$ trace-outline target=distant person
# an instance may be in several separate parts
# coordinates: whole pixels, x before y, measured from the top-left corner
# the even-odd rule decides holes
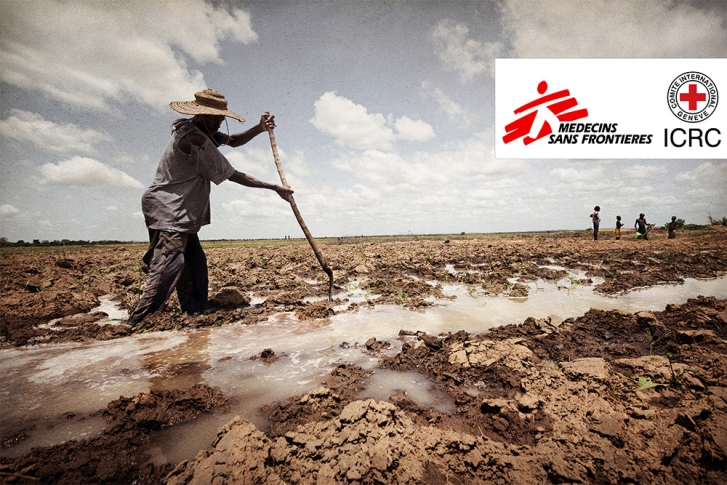
[[[245,122],[240,115],[228,110],[226,98],[215,90],[208,89],[195,93],[195,101],[171,102],[170,107],[177,112],[194,116],[176,120],[171,127],[171,139],[161,158],[152,184],[142,196],[142,209],[150,239],[150,246],[143,259],[149,266],[148,278],[139,302],[126,323],[136,327],[147,315],[160,309],[176,287],[182,312],[193,314],[208,310],[208,274],[207,261],[198,237],[201,227],[210,223],[210,181],[217,185],[226,180],[245,186],[275,190],[285,201],[294,191],[277,184],[263,182],[234,168],[217,148],[223,144],[233,147],[242,146],[258,135],[275,127],[274,116],[266,114],[262,115],[258,124],[246,131],[230,135],[218,131],[226,116]]]
[[[615,239],[620,241],[621,232],[621,228],[624,224],[621,221],[621,216],[617,214],[616,219]]]
[[[635,221],[634,227],[636,230],[635,238],[640,238],[648,240],[648,225],[646,221],[644,213],[640,213],[639,217]]]
[[[672,216],[671,221],[668,225],[668,239],[674,239],[676,236],[675,232],[677,228],[677,220],[676,216]]]
[[[599,213],[600,209],[600,206],[595,206],[594,211],[590,216],[592,220],[593,224],[593,234],[594,240],[598,240],[598,233],[600,222],[600,217]]]

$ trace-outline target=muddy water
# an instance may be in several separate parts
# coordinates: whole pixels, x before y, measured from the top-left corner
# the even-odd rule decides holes
[[[663,309],[666,303],[681,303],[698,295],[727,298],[727,277],[704,281],[689,279],[680,285],[668,285],[636,291],[617,297],[605,297],[593,293],[593,287],[575,284],[568,278],[554,284],[541,281],[529,284],[530,293],[527,298],[486,297],[475,288],[463,285],[445,285],[444,293],[458,298],[451,300],[436,300],[435,306],[420,312],[405,310],[398,306],[381,306],[338,315],[325,322],[298,321],[290,314],[283,313],[255,326],[234,325],[190,331],[152,333],[90,344],[65,344],[24,349],[8,349],[0,352],[0,406],[3,410],[0,425],[3,435],[26,427],[28,439],[10,449],[3,449],[0,454],[10,457],[21,455],[35,446],[46,446],[98,434],[105,426],[100,417],[90,415],[118,397],[156,390],[186,387],[201,383],[219,387],[233,403],[230,414],[206,416],[192,423],[156,433],[153,438],[157,446],[151,460],[157,463],[174,462],[193,457],[199,449],[207,448],[219,428],[237,414],[262,427],[267,423],[258,410],[264,404],[307,392],[314,388],[337,362],[348,361],[373,370],[378,359],[362,352],[362,344],[371,337],[392,342],[390,353],[397,353],[400,343],[396,338],[400,330],[419,330],[434,334],[451,331],[483,332],[496,325],[520,323],[530,315],[538,319],[552,314],[564,318],[580,316],[590,308],[631,311]],[[434,406],[444,411],[453,407],[447,397],[431,390],[426,377],[416,373],[399,373],[377,369],[361,396],[385,400],[397,390],[405,390],[412,399],[422,406]],[[356,302],[376,297],[357,290],[354,282],[344,296]],[[253,358],[266,348],[273,348],[279,359],[269,364]]]

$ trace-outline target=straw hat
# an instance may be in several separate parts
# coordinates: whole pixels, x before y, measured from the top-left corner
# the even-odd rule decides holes
[[[170,107],[179,113],[193,115],[221,115],[236,119],[241,122],[246,121],[243,117],[227,109],[227,101],[223,95],[214,89],[204,89],[206,90],[195,93],[195,101],[187,101],[171,102]]]

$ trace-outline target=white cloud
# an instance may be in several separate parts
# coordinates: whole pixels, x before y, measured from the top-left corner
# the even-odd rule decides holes
[[[229,40],[246,44],[257,41],[257,34],[252,30],[249,14],[239,9],[213,5],[203,0],[181,0],[173,2],[90,2],[83,0],[50,0],[41,2],[30,1],[4,3],[0,19],[0,80],[23,89],[35,91],[60,102],[87,109],[108,109],[110,104],[134,101],[164,110],[170,99],[189,99],[191,93],[205,87],[202,72],[189,67],[187,59],[197,64],[221,63],[219,41]]]
[[[625,168],[624,172],[627,177],[632,178],[642,179],[654,177],[664,173],[665,169],[661,167],[650,165],[642,165],[638,164],[633,166]]]
[[[494,75],[494,60],[502,50],[502,44],[498,42],[494,43],[485,43],[469,38],[469,30],[467,26],[445,18],[439,22],[432,32],[432,37],[436,54],[446,67],[458,72],[462,81],[467,82],[471,80],[476,76],[485,72]]]
[[[435,135],[433,127],[427,123],[421,120],[413,120],[405,116],[404,116],[395,120],[394,125],[398,133],[398,138],[403,140],[412,141],[426,141],[435,137]]]
[[[273,156],[271,150],[258,147],[245,147],[241,150],[230,151],[224,154],[228,161],[239,171],[248,174],[260,179],[272,177],[275,171],[275,165]]]
[[[14,108],[7,119],[0,121],[0,135],[12,140],[22,143],[30,143],[40,150],[55,153],[80,152],[88,154],[96,153],[95,144],[111,140],[109,136],[91,129],[82,129],[74,124],[57,124],[47,120],[38,114]]]
[[[390,150],[396,138],[392,129],[386,126],[386,119],[381,113],[370,114],[366,108],[332,92],[325,92],[315,103],[315,116],[309,120],[318,130],[334,138],[337,144],[362,150],[377,149]]]
[[[17,215],[20,214],[20,210],[9,204],[2,204],[4,205],[0,205],[0,218],[9,218]]]
[[[281,163],[285,163],[284,167],[285,173],[290,173],[298,177],[305,177],[311,173],[311,169],[306,163],[304,154],[301,150],[296,150],[290,155],[285,152],[281,152]]]
[[[467,182],[480,181],[486,179],[490,182],[500,177],[510,174],[519,174],[522,169],[522,161],[509,159],[495,159],[492,144],[492,130],[486,130],[451,147],[436,152],[416,153],[416,159],[425,163],[428,170],[447,175],[448,179]]]
[[[687,196],[695,198],[705,198],[710,196],[714,194],[710,193],[712,192],[705,189],[699,188],[701,189],[690,190],[686,192]]]
[[[336,214],[340,217],[350,217],[368,213],[376,215],[389,200],[383,198],[380,192],[363,184],[358,183],[348,188],[336,188],[328,187],[324,190],[308,204],[313,210],[313,214],[324,214],[334,208]]]
[[[145,164],[150,161],[150,157],[148,154],[136,155],[132,155],[124,153],[115,153],[109,158],[114,166],[130,166],[135,165],[138,163]]]
[[[496,190],[480,188],[468,192],[468,198],[475,200],[486,201],[499,199],[501,194]]]
[[[213,225],[216,218],[232,226],[244,227],[249,225],[266,226],[282,224],[286,222],[290,223],[295,220],[288,204],[282,200],[273,192],[265,190],[248,190],[240,193],[239,198],[220,204],[219,208],[213,207],[212,214],[220,214],[219,218],[213,215]]]
[[[644,57],[724,57],[727,47],[727,27],[723,23],[723,16],[695,8],[692,4],[667,0],[630,0],[587,2],[568,0],[554,0],[547,2],[534,2],[530,0],[500,0],[499,5],[502,15],[501,22],[511,42],[514,56],[523,58],[534,57],[617,57],[621,58]]]
[[[68,160],[62,161],[57,164],[47,163],[39,168],[44,178],[40,183],[55,185],[90,187],[109,186],[137,189],[144,187],[141,183],[120,170],[105,165],[94,159],[76,156]]]
[[[368,150],[357,156],[347,156],[349,162],[348,167],[355,173],[368,180],[378,184],[384,190],[400,184],[407,183],[407,178],[419,175],[430,176],[436,178],[440,175],[425,171],[416,170],[415,165],[396,154],[375,150]],[[427,181],[424,177],[419,179],[423,182]],[[339,163],[339,168],[343,165]]]
[[[698,166],[691,172],[683,172],[675,176],[675,180],[679,182],[710,181],[714,182],[720,180],[724,183],[727,182],[727,164],[721,164],[721,166],[717,166],[710,162],[705,162]]]
[[[450,120],[455,121],[455,120],[459,121],[461,125],[466,126],[470,125],[472,121],[472,116],[463,109],[462,106],[445,94],[440,88],[431,86],[431,84],[427,81],[423,81],[421,86],[425,96],[433,97],[437,102],[441,111],[445,113]]]
[[[355,184],[345,192],[347,196],[345,198],[348,202],[357,205],[368,205],[380,200],[381,196],[379,192],[361,184]]]
[[[334,138],[335,142],[339,145],[361,150],[391,150],[398,139],[409,141],[425,141],[435,136],[432,126],[421,120],[413,120],[405,115],[395,120],[391,116],[389,121],[380,113],[369,113],[367,108],[333,92],[325,92],[315,103],[315,116],[309,120],[319,131]]]
[[[636,199],[639,204],[639,206],[643,208],[645,213],[648,208],[656,207],[664,203],[663,200],[658,197],[654,196],[643,196]]]
[[[579,169],[571,167],[569,168],[557,168],[552,170],[551,174],[562,181],[567,183],[574,182],[595,182],[603,179],[604,170],[603,167],[598,166],[591,168]]]
[[[447,184],[451,179],[451,174],[434,166],[438,162],[433,158],[414,156],[410,158],[404,158],[397,154],[375,150],[369,150],[359,155],[347,155],[345,161],[339,162],[334,162],[334,166],[339,169],[351,171],[362,178],[374,183],[381,190],[389,192],[415,192],[423,188]]]
[[[430,152],[419,152],[407,157],[394,153],[377,150],[368,150],[359,155],[348,154],[333,161],[331,165],[340,170],[350,171],[357,175],[378,185],[380,189],[390,192],[417,191],[424,187],[436,187],[450,184],[475,183],[481,181],[493,182],[508,174],[517,174],[521,170],[522,162],[518,160],[495,159],[488,130],[470,139],[459,143],[452,147]]]
[[[271,150],[258,147],[245,147],[241,150],[230,151],[224,155],[237,170],[267,182],[279,184],[280,179]],[[312,173],[305,160],[303,151],[295,150],[290,153],[278,147],[281,164],[288,183],[296,191],[297,180]],[[238,190],[233,183],[233,187],[225,186],[225,190]]]
[[[594,207],[594,198],[604,206],[603,197],[610,197],[616,189],[620,190],[622,183],[612,178],[607,176],[606,168],[602,165],[596,166],[589,165],[587,168],[579,166],[575,167],[569,166],[552,169],[548,176],[553,178],[549,188],[556,193],[566,193],[568,198],[572,201],[579,200],[587,201],[586,206]],[[533,184],[545,184],[546,177],[542,177],[533,180]],[[643,193],[646,189],[642,186],[639,193]]]

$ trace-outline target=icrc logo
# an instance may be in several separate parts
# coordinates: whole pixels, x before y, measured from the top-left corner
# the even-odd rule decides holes
[[[718,90],[713,80],[701,72],[690,71],[677,76],[668,87],[667,100],[670,109],[675,116],[681,120],[690,123],[697,123],[705,120],[713,114],[718,104]]]

